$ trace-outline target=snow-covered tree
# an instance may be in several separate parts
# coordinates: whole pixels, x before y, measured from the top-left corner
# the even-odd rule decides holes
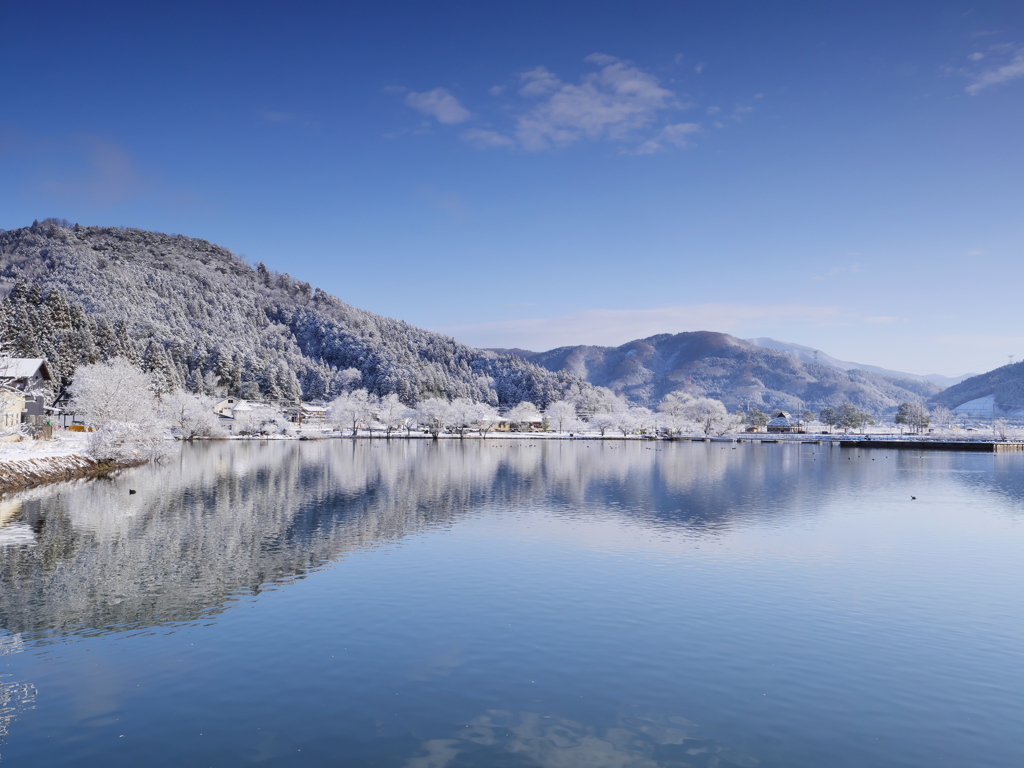
[[[415,420],[423,430],[428,432],[436,439],[441,432],[451,423],[451,413],[450,404],[445,400],[438,398],[429,398],[420,402],[415,410]]]
[[[643,434],[653,433],[657,431],[658,423],[658,414],[643,406],[635,406],[630,409],[634,424],[634,429]]]
[[[496,408],[488,403],[477,403],[475,406],[475,425],[480,434],[484,436],[501,422],[501,418]]]
[[[901,404],[898,408],[895,419],[895,424],[905,425],[909,426],[913,432],[920,432],[930,424],[930,415],[928,411],[921,403],[915,402],[906,402]]]
[[[335,377],[335,383],[344,391],[350,391],[362,380],[362,375],[358,368],[349,367],[337,373]]]
[[[693,400],[686,409],[687,415],[707,436],[728,421],[728,413],[723,403],[716,399],[701,397]]]
[[[563,432],[573,428],[577,420],[577,413],[575,404],[566,400],[559,400],[548,405],[544,412],[544,417],[553,428],[558,432]]]
[[[475,403],[467,398],[456,398],[449,405],[448,411],[450,424],[458,433],[460,437],[464,437],[466,431],[473,429],[475,427],[479,411]]]
[[[588,427],[598,431],[603,438],[608,430],[616,428],[617,422],[615,415],[601,412],[593,415],[587,423]]]
[[[633,408],[624,408],[609,414],[614,420],[615,429],[621,433],[624,437],[634,432],[638,426],[637,419]]]
[[[825,407],[820,410],[819,415],[819,420],[824,424],[829,427],[829,431],[838,424],[839,420],[838,412],[833,407]]]
[[[147,460],[160,455],[163,444],[165,424],[159,417],[151,377],[125,358],[115,358],[110,361],[81,366],[75,372],[70,391],[72,397],[71,406],[76,415],[86,424],[95,428],[90,437],[90,451],[95,458],[105,461],[118,461]]]
[[[150,423],[156,413],[156,402],[154,397],[151,377],[124,358],[115,358],[110,361],[81,366],[75,372],[74,381],[70,388],[72,410],[88,426],[99,427],[112,422]]]
[[[328,407],[328,417],[331,423],[343,428],[351,427],[353,437],[358,433],[359,425],[369,422],[374,415],[378,402],[377,398],[369,393],[364,389],[358,389],[338,396]]]
[[[399,400],[398,395],[390,394],[381,398],[376,414],[378,420],[384,427],[388,438],[393,431],[403,428],[410,419],[413,412]]]
[[[851,403],[846,402],[841,405],[837,411],[837,423],[846,430],[853,429],[859,429],[870,423],[874,423],[870,415],[860,411]]]
[[[658,411],[664,416],[665,424],[672,433],[680,432],[693,424],[690,414],[690,407],[695,400],[691,395],[681,392],[672,392],[667,395],[658,406]]]
[[[524,401],[519,403],[508,411],[507,417],[510,422],[520,425],[534,422],[542,417],[536,405],[529,401]]]
[[[747,426],[753,427],[757,429],[762,429],[769,423],[770,416],[761,411],[757,406],[750,406],[743,414],[743,418]]]
[[[223,430],[216,415],[212,409],[215,402],[210,398],[179,390],[166,395],[161,399],[160,410],[162,417],[173,426],[177,426],[184,441],[202,437],[209,437],[222,434]]]
[[[935,406],[931,411],[931,418],[932,422],[945,428],[948,429],[952,423],[955,415],[950,409],[944,406]]]

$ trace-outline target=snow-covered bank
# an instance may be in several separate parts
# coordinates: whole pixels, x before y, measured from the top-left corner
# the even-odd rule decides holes
[[[7,493],[40,484],[95,476],[140,463],[136,461],[119,463],[99,462],[86,455],[86,434],[62,433],[56,439],[47,441],[26,441],[11,443],[0,443],[0,494]]]

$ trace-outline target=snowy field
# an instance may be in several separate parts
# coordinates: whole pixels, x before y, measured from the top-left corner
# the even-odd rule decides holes
[[[88,435],[84,433],[59,431],[55,430],[53,440],[35,440],[27,438],[18,442],[0,442],[0,462],[60,456],[66,456],[74,454],[83,454],[87,453]]]

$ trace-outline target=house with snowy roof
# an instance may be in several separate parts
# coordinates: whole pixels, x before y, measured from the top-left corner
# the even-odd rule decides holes
[[[0,430],[8,431],[21,424],[41,420],[46,414],[47,385],[53,380],[45,358],[0,358]]]
[[[768,433],[791,433],[801,431],[797,422],[793,419],[789,413],[780,410],[776,412],[773,418],[768,421],[766,428]]]

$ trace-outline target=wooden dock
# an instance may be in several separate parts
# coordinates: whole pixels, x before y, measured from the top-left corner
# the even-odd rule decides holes
[[[1024,443],[1008,442],[954,441],[930,441],[926,440],[916,441],[892,440],[842,440],[838,443],[844,448],[915,450],[950,451],[992,453],[1024,453]]]

